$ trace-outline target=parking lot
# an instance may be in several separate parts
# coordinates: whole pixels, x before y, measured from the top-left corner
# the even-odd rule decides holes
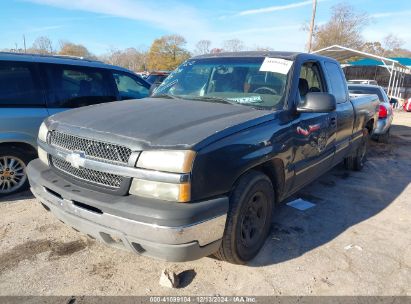
[[[232,295],[236,294],[261,295],[411,295],[411,184],[411,113],[397,112],[395,116],[391,142],[387,144],[371,143],[366,169],[360,172],[349,172],[337,167],[295,195],[316,204],[303,212],[285,205],[278,208],[273,219],[272,231],[260,253],[248,266],[231,265],[212,258],[205,258],[192,262],[175,264],[138,256],[102,245],[65,226],[44,210],[29,192],[3,199],[0,206],[0,295],[194,295]],[[166,268],[181,273],[182,281],[179,289],[170,290],[159,285],[160,272]]]

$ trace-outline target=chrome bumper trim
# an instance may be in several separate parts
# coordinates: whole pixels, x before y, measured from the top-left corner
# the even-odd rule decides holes
[[[82,220],[111,229],[115,230],[129,237],[149,241],[154,243],[167,244],[183,244],[197,241],[201,247],[222,238],[224,232],[226,219],[226,214],[205,221],[193,223],[189,225],[172,227],[140,222],[105,213],[101,214],[95,213],[79,207],[75,206],[71,200],[61,199],[50,193],[43,187],[32,188],[30,189],[37,199],[49,207],[52,212],[59,218],[58,213],[67,213]],[[59,212],[53,212],[56,207]],[[81,227],[73,227],[76,228],[81,231]]]

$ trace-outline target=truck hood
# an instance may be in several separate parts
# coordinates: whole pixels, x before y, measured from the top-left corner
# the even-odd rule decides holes
[[[155,148],[181,148],[185,149],[202,146],[238,131],[274,118],[274,111],[257,110],[250,107],[209,102],[159,98],[148,98],[144,99],[115,102],[74,109],[51,116],[46,123],[51,130],[58,130],[84,137],[89,137],[108,142],[113,142],[124,144],[135,150]]]

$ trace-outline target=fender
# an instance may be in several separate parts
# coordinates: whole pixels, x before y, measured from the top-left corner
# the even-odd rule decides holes
[[[37,150],[37,139],[30,135],[25,133],[15,132],[1,132],[0,135],[0,144],[3,143],[14,143],[12,142],[24,143],[29,145],[33,147],[33,149]]]
[[[198,200],[208,197],[218,196],[229,192],[232,188],[238,178],[248,170],[271,162],[275,159],[282,161],[284,170],[284,184],[281,190],[286,189],[293,174],[291,163],[294,151],[293,146],[293,136],[289,133],[296,131],[287,123],[282,124],[277,120],[272,120],[239,132],[216,142],[198,151],[192,173],[192,196],[194,200]]]

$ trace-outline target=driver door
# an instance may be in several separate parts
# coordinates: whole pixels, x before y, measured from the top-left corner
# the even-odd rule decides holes
[[[325,172],[331,167],[335,149],[336,129],[336,111],[329,113],[297,113],[294,136],[295,144],[295,156],[294,160],[295,176],[293,190],[299,189],[313,180],[317,177]],[[302,102],[306,95],[311,92],[327,92],[326,84],[322,72],[320,62],[309,61],[304,63],[301,67],[299,79],[299,97]]]

